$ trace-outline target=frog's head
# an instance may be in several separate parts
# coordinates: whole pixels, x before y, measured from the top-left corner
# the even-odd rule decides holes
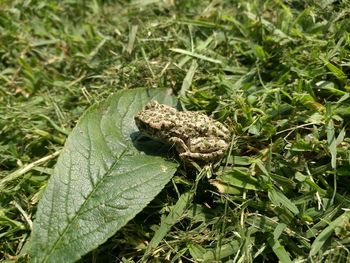
[[[134,118],[135,122],[140,132],[149,137],[156,139],[161,139],[162,135],[176,124],[172,121],[174,114],[176,114],[176,110],[166,105],[160,104],[156,101],[150,101]]]

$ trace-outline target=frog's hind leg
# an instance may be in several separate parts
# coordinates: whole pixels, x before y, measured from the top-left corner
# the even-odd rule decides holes
[[[219,150],[214,152],[208,153],[194,153],[188,152],[180,153],[179,155],[181,159],[185,160],[189,160],[207,163],[214,162],[218,160],[223,156],[224,152],[223,150]]]

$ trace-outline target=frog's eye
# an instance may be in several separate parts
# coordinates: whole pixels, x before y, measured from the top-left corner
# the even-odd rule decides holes
[[[160,105],[157,101],[153,100],[149,102],[145,107],[145,109],[150,109],[158,107]]]

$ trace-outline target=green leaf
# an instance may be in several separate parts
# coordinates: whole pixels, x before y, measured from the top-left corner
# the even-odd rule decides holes
[[[235,165],[240,165],[244,166],[247,165],[251,165],[252,162],[250,157],[244,156],[233,156],[233,161]]]
[[[239,195],[241,195],[244,191],[244,189],[242,188],[237,187],[227,184],[226,184],[221,181],[213,179],[213,180],[210,181],[211,184],[216,187],[218,191],[222,194]]]
[[[263,61],[266,61],[267,56],[263,47],[259,45],[255,45],[254,48],[255,53],[257,58]]]
[[[336,167],[336,157],[337,153],[336,148],[336,141],[335,137],[334,124],[332,118],[328,123],[326,130],[327,132],[327,137],[328,147],[331,154],[331,165],[334,170]]]
[[[193,260],[199,261],[203,261],[203,256],[207,251],[208,250],[204,248],[200,245],[195,243],[191,243],[186,247],[188,247],[190,254]]]
[[[198,62],[197,64],[196,60],[193,60],[189,69],[184,80],[183,81],[182,86],[180,91],[180,95],[184,97],[189,89],[192,83],[193,78],[195,73],[198,66]]]
[[[280,237],[284,230],[287,226],[286,224],[282,223],[281,223],[277,225],[273,233],[273,238],[274,240],[278,240],[279,236]]]
[[[324,80],[320,81],[315,84],[315,88],[319,89],[318,90],[318,93],[323,95],[324,96],[338,96],[338,97],[342,96],[342,97],[346,95],[347,93],[346,91],[340,90],[334,82],[328,81],[322,81]]]
[[[294,214],[298,214],[299,212],[298,208],[281,192],[279,190],[272,188],[273,189],[269,189],[268,194],[270,200],[277,206],[281,206],[281,205],[289,210]]]
[[[75,262],[85,254],[102,244],[145,207],[163,188],[175,172],[177,164],[167,161],[160,157],[144,155],[135,148],[138,132],[133,119],[142,106],[151,99],[156,99],[163,103],[173,102],[169,90],[161,89],[136,89],[122,91],[109,97],[106,101],[91,107],[87,110],[69,136],[55,167],[54,173],[50,179],[44,194],[39,203],[33,227],[33,231],[28,246],[28,252],[32,262]]]
[[[225,174],[217,176],[216,180],[214,180],[218,183],[226,184],[232,186],[249,190],[258,190],[260,187],[260,183],[259,185],[258,179],[250,175],[249,176],[249,171],[247,168],[246,171],[243,169],[234,168],[234,169]]]
[[[280,262],[285,263],[292,263],[291,259],[290,259],[289,255],[282,244],[277,240],[272,239],[274,238],[269,238],[268,241],[269,244],[276,255],[280,261]]]
[[[329,224],[317,237],[313,243],[311,247],[310,254],[310,256],[313,256],[317,254],[328,239],[334,232],[337,226],[338,227],[342,227],[346,224],[349,224],[350,214],[348,210],[341,215]]]
[[[239,242],[238,240],[232,240],[231,242],[224,244],[223,245],[212,250],[208,250],[203,256],[203,262],[213,262],[219,259],[222,259],[229,256],[236,255],[239,251],[240,247]]]
[[[171,51],[186,55],[206,61],[218,64],[221,64],[222,62],[222,61],[208,57],[204,55],[203,55],[193,52],[182,49],[176,48],[170,48]]]
[[[339,145],[344,140],[345,136],[345,129],[343,128],[339,133],[338,137],[336,139],[335,134],[335,132],[334,123],[332,119],[329,120],[326,130],[327,132],[327,137],[328,147],[331,154],[331,165],[333,169],[336,169],[336,165],[337,149],[337,145]]]
[[[327,68],[340,80],[344,80],[347,79],[347,75],[338,67],[334,65],[328,61],[324,58],[321,57],[321,59],[324,63]]]

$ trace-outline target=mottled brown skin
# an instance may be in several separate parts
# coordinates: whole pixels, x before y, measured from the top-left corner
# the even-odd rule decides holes
[[[179,154],[180,158],[186,161],[192,161],[209,163],[220,159],[225,153],[229,146],[231,135],[229,131],[224,125],[202,113],[190,111],[179,111],[169,106],[161,104],[155,101],[152,101],[146,105],[147,106],[135,116],[135,122],[141,133],[153,139],[169,144],[174,145]]]

